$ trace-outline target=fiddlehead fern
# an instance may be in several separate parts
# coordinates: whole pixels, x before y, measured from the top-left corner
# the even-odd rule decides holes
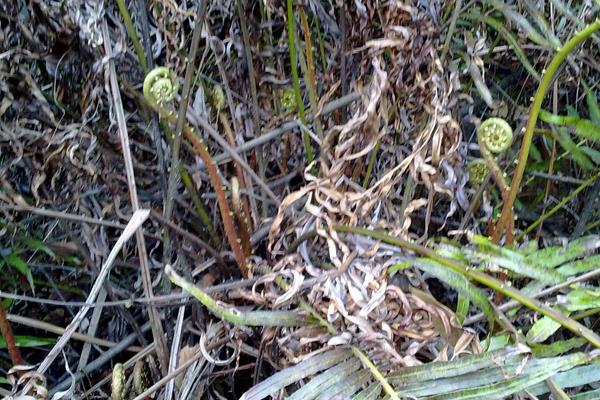
[[[111,386],[111,400],[125,400],[126,395],[127,393],[125,372],[123,364],[119,363],[113,367]]]
[[[150,374],[148,366],[145,360],[138,360],[135,364],[132,372],[133,378],[133,390],[131,390],[131,383],[126,374],[124,364],[118,363],[113,367],[111,385],[111,400],[127,400],[133,396],[141,395],[150,385]]]
[[[201,139],[188,124],[184,124],[183,129],[183,134],[195,152],[204,162],[216,195],[217,201],[220,209],[224,229],[227,237],[243,276],[250,277],[250,272],[246,263],[246,257],[240,245],[238,236],[236,232],[231,212],[217,168],[216,164],[210,155],[206,146]],[[175,80],[171,78],[171,73],[166,67],[159,67],[150,72],[146,77],[144,81],[143,90],[144,97],[148,104],[155,111],[164,119],[173,124],[177,123],[177,116],[160,105],[164,102],[168,101],[174,97],[177,91],[178,86]]]
[[[280,99],[281,103],[286,110],[288,111],[292,111],[296,109],[297,107],[295,93],[293,88],[288,88],[283,91],[283,92]]]
[[[225,106],[225,104],[226,100],[224,91],[221,85],[214,85],[213,89],[211,90],[211,94],[212,104],[216,109],[219,113]]]
[[[139,360],[134,364],[133,373],[133,387],[135,395],[139,395],[148,389],[150,385],[151,381],[150,371],[147,362],[144,360]]]
[[[173,78],[170,70],[165,67],[157,67],[148,73],[143,84],[143,95],[148,101],[154,104],[160,104],[172,100],[178,92],[179,86],[177,80]]]
[[[489,169],[486,162],[481,159],[475,159],[468,163],[467,167],[469,178],[469,180],[473,185],[478,186],[482,185],[489,172]]]
[[[513,136],[512,129],[507,122],[499,118],[489,118],[480,125],[477,131],[477,137],[481,153],[488,167],[493,174],[497,184],[504,198],[508,188],[503,173],[499,167],[492,153],[498,154],[508,149],[512,143]]]
[[[508,149],[512,145],[513,139],[513,131],[509,124],[504,120],[500,118],[489,118],[481,124],[478,130],[478,139],[480,146],[485,146],[490,152],[498,154]]]
[[[508,200],[509,189],[504,174],[498,165],[493,154],[497,154],[507,150],[512,145],[513,139],[513,131],[509,124],[504,120],[500,118],[490,118],[481,123],[477,131],[477,137],[481,154],[487,166],[492,173],[498,188],[501,194],[504,203]],[[509,241],[513,239],[509,238]]]

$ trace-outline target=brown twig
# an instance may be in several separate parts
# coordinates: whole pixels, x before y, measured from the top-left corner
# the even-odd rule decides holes
[[[21,365],[25,363],[16,345],[13,333],[4,308],[0,302],[0,332],[5,341],[7,349],[13,365]]]

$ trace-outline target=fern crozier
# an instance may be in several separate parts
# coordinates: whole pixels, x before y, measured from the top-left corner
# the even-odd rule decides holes
[[[511,127],[504,119],[498,118],[489,118],[481,124],[478,130],[478,134],[480,137],[480,144],[483,143],[490,152],[498,154],[508,149],[512,145],[513,137],[513,132]]]
[[[144,97],[151,103],[160,104],[172,100],[178,92],[179,86],[177,80],[173,78],[170,70],[165,67],[157,67],[148,73],[145,79],[144,78],[143,91]]]
[[[125,400],[126,392],[127,392],[126,385],[126,378],[123,364],[119,363],[113,367],[111,385],[111,400]]]
[[[467,167],[469,177],[469,181],[474,185],[478,186],[482,184],[487,176],[489,172],[489,168],[485,160],[481,159],[477,159],[470,161]]]

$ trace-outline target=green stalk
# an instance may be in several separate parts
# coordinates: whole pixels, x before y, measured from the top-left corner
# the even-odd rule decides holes
[[[144,76],[148,74],[148,66],[146,62],[146,58],[142,46],[140,42],[134,25],[124,0],[116,0],[117,5],[120,13],[124,21],[126,29],[130,37],[139,62],[141,68]]]
[[[519,154],[517,167],[513,177],[508,198],[504,205],[501,215],[494,232],[494,239],[497,242],[505,227],[512,212],[513,206],[520,188],[525,169],[536,124],[543,100],[552,83],[556,74],[569,54],[580,44],[595,32],[600,29],[600,19],[588,26],[583,30],[572,37],[563,47],[559,49],[546,69],[543,73],[542,78],[535,95],[532,103]]]
[[[299,81],[294,34],[294,20],[292,0],[287,0],[287,23],[288,43],[290,55],[290,64],[296,101],[301,122],[305,125],[307,124]],[[310,137],[307,132],[303,132],[302,135],[304,145],[307,158],[307,164],[311,164],[314,159],[313,151]]]
[[[369,162],[367,168],[364,178],[363,183],[363,188],[367,189],[371,175],[377,156],[378,151],[380,146],[380,139],[378,139],[375,145],[369,158]]]
[[[303,326],[310,325],[314,323],[310,318],[305,317],[294,310],[286,311],[241,311],[235,308],[226,306],[214,300],[211,296],[176,273],[170,265],[165,266],[165,273],[171,282],[180,287],[193,296],[212,312],[219,317],[236,325],[251,326]]]
[[[315,16],[315,19],[317,35],[319,44],[319,53],[323,70],[323,71],[327,71],[327,64],[324,47],[322,34],[319,20],[318,16]]]
[[[452,270],[468,277],[500,293],[517,301],[526,307],[548,317],[575,334],[582,337],[597,348],[600,348],[600,336],[583,325],[559,312],[554,310],[535,299],[529,297],[514,287],[510,286],[499,280],[479,271],[461,265],[455,261],[439,255],[434,251],[426,247],[399,239],[382,232],[378,232],[362,228],[343,225],[338,225],[333,228],[339,232],[356,234],[382,241],[388,244],[413,251],[423,256],[427,257]]]
[[[442,51],[441,58],[442,63],[443,63],[448,52],[450,48],[452,38],[456,27],[456,23],[458,19],[462,5],[462,0],[457,0],[455,3],[453,12],[452,13],[449,26],[447,32]]]
[[[182,181],[195,206],[198,217],[204,225],[207,231],[211,241],[215,247],[220,248],[221,243],[208,214],[198,194],[190,176],[184,166],[180,164],[179,171]]]
[[[298,53],[303,74],[309,96],[310,108],[310,112],[315,116],[317,115],[318,107],[316,78],[315,77],[315,69],[312,51],[312,42],[310,34],[310,29],[306,15],[302,7],[299,8],[303,28],[306,54],[305,60],[302,51]],[[323,130],[319,118],[315,117],[313,121],[314,127],[317,134],[320,139],[324,139]]]

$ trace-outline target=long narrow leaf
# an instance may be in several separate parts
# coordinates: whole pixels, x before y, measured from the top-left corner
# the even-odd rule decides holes
[[[347,399],[349,398],[369,381],[371,377],[370,371],[363,369],[358,371],[357,371],[350,375],[345,380],[325,389],[317,399],[318,400],[327,400],[339,398],[340,399]]]
[[[519,371],[526,359],[525,355],[517,355],[506,360],[502,363],[483,369],[459,376],[437,379],[434,381],[428,381],[429,385],[422,382],[416,382],[409,386],[398,388],[412,397],[423,398],[427,396],[443,395],[481,387],[499,382],[504,380],[508,374],[514,374]]]
[[[563,265],[556,270],[566,276],[571,276],[583,273],[588,272],[595,269],[600,267],[600,255],[594,255],[581,260],[571,262]]]
[[[565,246],[556,246],[548,247],[544,249],[538,250],[524,258],[525,261],[531,264],[546,268],[554,268],[562,264],[576,259],[600,247],[600,237],[596,235],[591,235],[571,241]]]
[[[600,140],[600,127],[595,124],[590,120],[581,118],[574,116],[562,116],[553,114],[543,110],[541,110],[539,116],[542,121],[554,124],[560,126],[570,126],[574,128],[575,134],[583,138],[595,141]]]
[[[388,380],[394,385],[399,387],[416,382],[423,382],[427,380],[435,380],[441,378],[458,376],[466,374],[499,364],[512,357],[529,352],[529,348],[524,345],[517,345],[490,352],[474,355],[465,356],[449,362],[439,362],[408,368],[404,368],[399,371],[392,374],[388,375]]]
[[[570,292],[563,296],[562,295],[558,297],[558,302],[569,311],[577,311],[586,310],[592,308],[596,308],[600,307],[600,289],[595,287],[594,288],[576,289],[570,291]]]
[[[581,338],[575,337],[567,340],[556,341],[550,344],[531,344],[530,346],[534,355],[539,358],[546,357],[553,357],[567,352],[585,345],[586,341]]]
[[[596,400],[600,399],[600,389],[595,389],[597,390],[593,390],[581,393],[574,395],[571,396],[571,400]]]
[[[378,382],[374,382],[368,387],[355,395],[350,399],[353,400],[374,400],[378,398],[380,393],[381,393],[382,387]]]
[[[600,363],[596,362],[589,365],[579,366],[569,370],[557,374],[552,378],[558,386],[564,389],[579,387],[593,383],[597,383],[600,382]],[[548,393],[549,389],[545,383],[539,383],[528,388],[527,391],[532,394],[538,396]],[[593,399],[599,399],[600,397],[596,397]]]
[[[360,362],[357,358],[353,357],[333,367],[311,379],[308,383],[289,396],[288,395],[288,400],[313,400],[323,392],[324,385],[334,385],[340,382],[344,382],[346,386],[350,383],[346,379],[354,372],[358,370],[361,366]]]
[[[484,293],[472,284],[469,280],[459,273],[452,271],[433,261],[422,258],[415,260],[414,265],[421,270],[426,271],[455,289],[459,294],[465,297],[482,310],[488,320],[488,322],[492,327],[495,317],[494,309],[490,301]]]
[[[258,384],[249,390],[240,397],[240,400],[260,400],[274,394],[289,385],[314,374],[327,369],[342,362],[352,356],[352,352],[347,348],[339,348],[328,352],[311,357],[296,365],[285,369],[277,373]]]
[[[468,400],[472,399],[501,400],[511,395],[526,389],[534,384],[541,382],[557,373],[557,372],[570,369],[578,365],[589,362],[589,356],[583,353],[577,353],[568,356],[557,358],[537,360],[532,360],[527,362],[523,371],[512,376],[507,376],[504,380],[479,387],[446,394],[428,397],[427,400]]]

